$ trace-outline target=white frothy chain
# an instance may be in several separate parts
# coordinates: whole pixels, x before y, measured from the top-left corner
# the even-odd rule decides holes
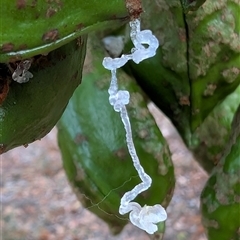
[[[146,173],[141,165],[135,149],[134,143],[133,143],[131,126],[128,115],[127,110],[125,105],[129,104],[130,95],[128,91],[118,90],[118,86],[116,73],[116,69],[125,65],[129,60],[133,60],[137,64],[146,59],[154,56],[159,45],[157,38],[152,33],[150,30],[146,30],[140,31],[140,20],[135,20],[130,22],[131,31],[130,36],[134,46],[130,55],[123,55],[119,58],[104,57],[103,66],[107,69],[111,71],[111,83],[108,91],[110,96],[109,101],[116,112],[120,112],[121,119],[124,125],[126,133],[126,140],[128,148],[130,154],[135,168],[142,182],[136,186],[130,191],[125,193],[122,198],[120,204],[119,213],[122,215],[129,213],[130,221],[136,226],[150,234],[153,234],[158,229],[156,224],[167,219],[167,214],[164,208],[159,204],[152,206],[146,206],[141,207],[138,203],[132,201],[142,192],[150,188],[152,181],[151,177]],[[142,44],[148,44],[147,48]]]

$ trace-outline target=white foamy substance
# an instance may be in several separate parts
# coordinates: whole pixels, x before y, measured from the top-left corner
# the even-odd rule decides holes
[[[130,191],[125,193],[122,198],[120,204],[119,213],[123,215],[124,214],[129,213],[130,222],[136,226],[150,234],[154,234],[158,229],[156,224],[167,219],[167,214],[164,208],[159,204],[152,206],[148,206],[146,205],[142,207],[137,203],[132,201],[142,192],[150,188],[152,181],[151,177],[146,173],[141,165],[135,149],[134,143],[133,143],[131,126],[128,115],[127,110],[125,105],[129,104],[130,95],[128,91],[118,90],[118,86],[116,73],[116,69],[125,65],[129,60],[133,60],[137,64],[146,59],[154,56],[159,45],[157,38],[152,33],[150,30],[140,30],[140,21],[136,19],[136,20],[130,22],[131,32],[129,33],[134,46],[130,55],[123,55],[119,58],[104,57],[103,66],[107,69],[111,71],[111,83],[108,91],[110,96],[109,101],[116,112],[120,112],[121,119],[124,125],[126,133],[126,140],[128,148],[130,154],[135,168],[142,182],[136,186]],[[148,47],[143,46],[147,43]]]

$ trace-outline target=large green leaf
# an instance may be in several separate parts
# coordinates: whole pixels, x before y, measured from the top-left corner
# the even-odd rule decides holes
[[[136,171],[133,166],[125,141],[125,131],[122,122],[118,113],[114,111],[108,100],[109,96],[108,89],[110,82],[110,72],[103,68],[101,63],[104,56],[104,52],[101,45],[98,44],[95,37],[90,43],[86,60],[85,69],[83,76],[83,82],[74,94],[69,103],[67,108],[58,124],[58,136],[59,144],[62,154],[64,167],[70,183],[83,205],[96,214],[110,225],[114,233],[119,232],[127,222],[126,216],[121,216],[118,212],[121,197],[125,192],[129,191],[140,182],[139,178]],[[147,173],[152,177],[153,181],[151,188],[139,196],[136,200],[142,205],[146,204],[151,205],[159,203],[166,207],[170,201],[173,191],[175,181],[173,167],[170,154],[167,143],[163,137],[147,107],[146,98],[135,81],[121,70],[117,72],[119,80],[119,88],[130,90],[131,97],[130,102],[127,108],[129,112],[129,117],[131,122],[134,141],[140,161]]]
[[[206,229],[207,235],[209,240],[240,240],[240,166],[240,105],[233,121],[232,128],[231,137],[228,144],[226,145],[224,154],[207,182],[205,187],[201,195],[201,204],[203,223]]]
[[[236,89],[240,82],[240,43],[239,39],[240,29],[239,19],[240,5],[239,1],[228,0],[220,1],[207,1],[200,6],[196,11],[185,11],[181,5],[181,1],[175,0],[157,0],[151,1],[143,0],[142,29],[151,29],[158,38],[160,43],[156,56],[146,60],[137,65],[130,61],[126,71],[131,72],[146,93],[171,120],[177,128],[187,144],[191,146],[191,135],[210,113],[218,103],[220,103],[225,97]],[[129,39],[123,52],[128,52],[133,47]]]
[[[29,82],[22,84],[12,81],[9,87],[9,91],[6,98],[0,107],[0,154],[20,145],[25,145],[43,137],[52,129],[62,114],[68,102],[74,91],[81,81],[83,64],[85,56],[87,37],[83,36],[53,51],[47,56],[39,56],[33,60],[30,70],[33,75]],[[0,75],[5,74],[11,78],[10,69],[3,69]],[[2,80],[0,77],[0,84]]]
[[[199,127],[197,128],[192,137],[192,144],[190,148],[194,153],[195,157],[205,169],[209,172],[215,167],[221,158],[225,147],[229,140],[231,130],[231,126],[234,115],[237,109],[240,104],[240,85],[235,91],[228,96],[226,98],[222,103],[218,104]]]
[[[40,0],[36,1],[32,0],[18,0],[14,1],[4,0],[0,0],[0,62],[4,62],[20,60],[24,58],[28,58],[40,54],[47,53],[67,43],[76,38],[89,32],[112,26],[118,26],[125,22],[130,18],[124,0],[103,0],[99,1],[87,0]]]

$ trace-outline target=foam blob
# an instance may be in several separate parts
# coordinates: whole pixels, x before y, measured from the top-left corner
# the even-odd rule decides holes
[[[108,36],[104,38],[103,37],[102,41],[105,47],[105,48],[108,52],[110,56],[115,58],[116,57],[120,56],[123,50],[124,46],[124,37],[122,36]]]
[[[31,67],[31,62],[29,60],[25,60],[25,61],[20,62],[17,67],[17,68],[12,75],[12,79],[17,82],[20,83],[25,83],[29,81],[29,79],[33,77],[33,74],[27,70]]]
[[[106,69],[111,70],[117,69],[125,65],[130,58],[126,55],[122,55],[122,57],[120,58],[115,58],[105,57],[103,61],[103,65]]]
[[[150,234],[152,234],[157,231],[157,226],[156,224],[167,219],[167,215],[165,210],[161,205],[157,204],[153,206],[147,206],[141,207],[139,204],[135,203],[131,206],[132,210],[129,215],[130,221],[136,226]]]

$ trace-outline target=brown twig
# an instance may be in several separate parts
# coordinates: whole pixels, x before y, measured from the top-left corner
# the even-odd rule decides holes
[[[128,10],[130,17],[130,19],[131,21],[135,19],[139,18],[140,15],[143,11],[142,7],[141,0],[125,0],[126,7]]]

